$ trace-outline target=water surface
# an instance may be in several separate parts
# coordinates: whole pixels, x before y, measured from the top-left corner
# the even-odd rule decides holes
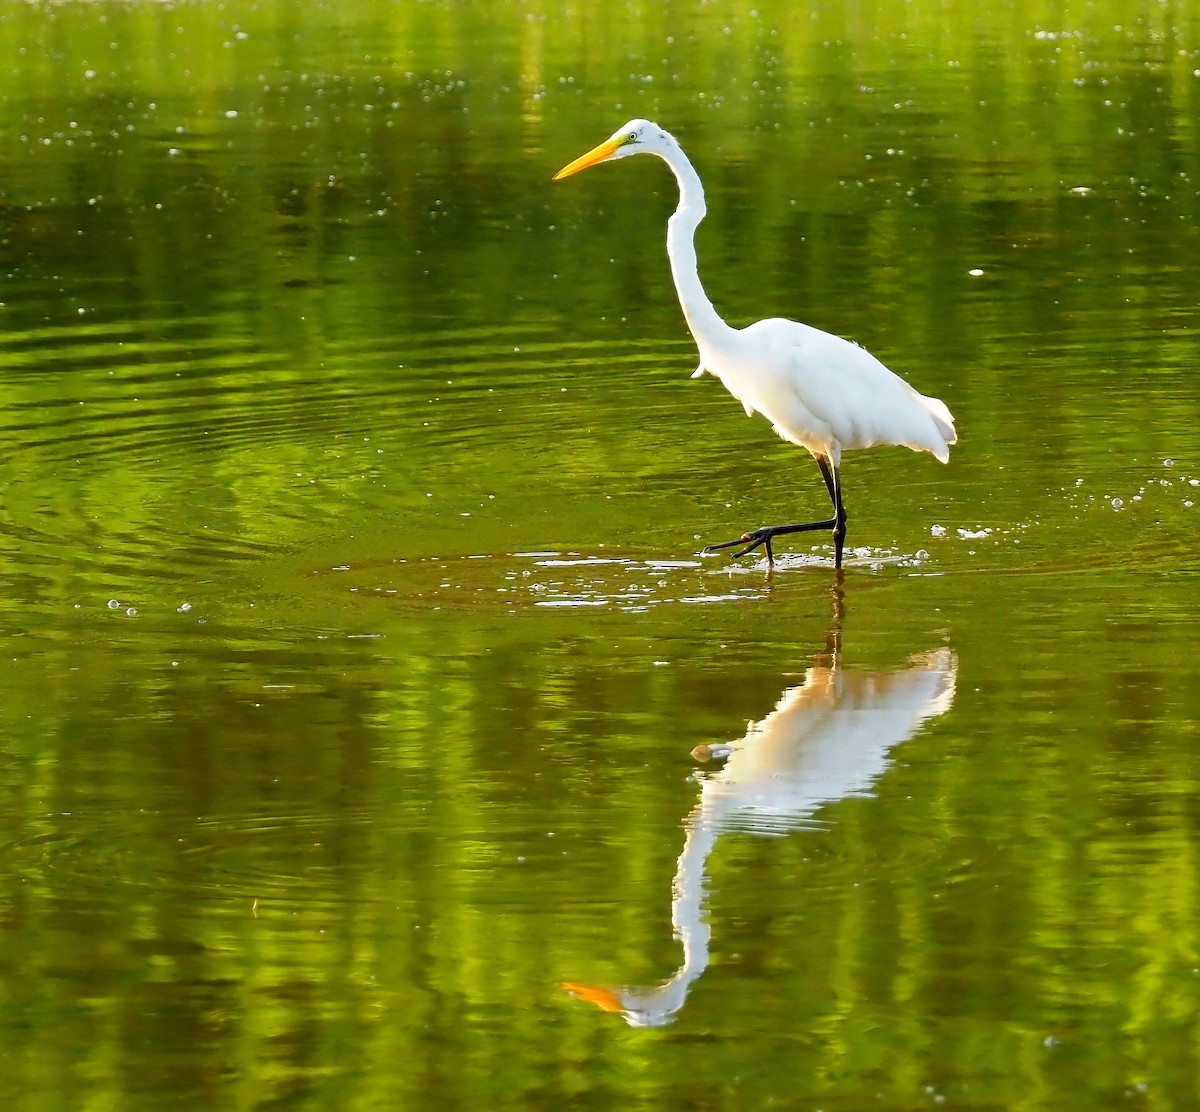
[[[0,1093],[10,1107],[430,1107],[1178,1108],[1196,1103],[1198,993],[1198,421],[1200,24],[1184,10],[1026,6],[1000,20],[964,7],[784,8],[412,4],[370,9],[271,0],[256,5],[16,4],[2,8],[0,502]],[[551,185],[550,174],[633,115],[656,119],[680,137],[709,189],[698,253],[709,296],[732,324],[786,314],[857,340],[955,413],[961,438],[948,467],[897,448],[847,455],[848,564],[839,585],[824,536],[789,545],[775,570],[699,550],[751,526],[825,512],[817,469],[695,369],[662,247],[675,184],[662,165],[640,158]]]

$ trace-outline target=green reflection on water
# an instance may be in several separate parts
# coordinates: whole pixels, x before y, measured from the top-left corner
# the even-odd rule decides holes
[[[613,1106],[1016,1107],[1183,1106],[1196,1100],[1196,602],[1199,26],[1189,9],[1023,4],[992,17],[963,5],[705,6],[263,5],[70,4],[0,8],[2,287],[3,508],[0,512],[0,834],[6,849],[0,900],[0,1093],[17,1106]],[[659,165],[622,164],[567,192],[548,185],[553,170],[634,114],[657,119],[683,139],[709,190],[699,263],[714,304],[734,324],[782,313],[855,338],[956,413],[962,440],[948,469],[900,451],[848,455],[845,472],[857,558],[837,617],[826,561],[786,566],[773,577],[693,556],[703,541],[822,504],[812,467],[693,369],[661,242],[675,187]],[[726,829],[704,861],[708,962],[666,1028],[641,1032],[568,998],[558,984],[657,984],[679,966],[670,888],[698,798],[691,748],[736,741],[825,663],[837,636],[845,676],[897,676],[918,653],[954,654],[956,699],[885,753],[868,784],[820,792],[812,824],[771,839]]]

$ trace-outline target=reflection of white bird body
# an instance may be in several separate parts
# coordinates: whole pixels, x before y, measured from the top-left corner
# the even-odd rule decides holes
[[[667,162],[678,182],[681,202],[668,222],[667,247],[674,282],[687,323],[700,351],[700,362],[695,374],[712,373],[743,405],[747,414],[763,413],[780,437],[807,450],[815,457],[833,505],[833,519],[754,529],[735,541],[709,546],[711,550],[745,544],[736,557],[763,546],[769,562],[773,560],[772,537],[816,529],[832,529],[836,566],[841,567],[846,518],[840,482],[841,451],[891,444],[929,452],[944,463],[956,438],[953,418],[944,402],[920,394],[859,345],[810,326],[780,318],[764,319],[739,330],[724,323],[707,297],[699,279],[694,240],[695,230],[707,212],[701,180],[674,137],[648,120],[632,120],[603,143],[558,171],[559,179],[599,163],[640,153],[654,154]]]
[[[947,648],[922,655],[920,664],[899,672],[867,672],[819,665],[807,670],[803,684],[786,691],[770,714],[749,726],[744,737],[734,744],[722,771],[704,780],[700,806],[692,818],[720,829],[734,826],[760,833],[783,832],[797,827],[824,803],[865,792],[885,769],[890,748],[912,735],[925,719],[939,715],[949,708],[954,692],[954,656]]]
[[[865,795],[887,766],[890,749],[909,738],[926,720],[947,712],[954,696],[957,661],[951,649],[941,648],[915,657],[908,668],[892,672],[844,671],[838,667],[818,666],[808,669],[803,684],[784,692],[774,709],[733,744],[722,770],[703,779],[700,800],[685,822],[686,837],[673,884],[672,925],[684,948],[684,963],[671,978],[655,988],[601,988],[571,984],[566,986],[573,994],[621,1015],[634,1027],[667,1024],[684,1003],[691,984],[708,966],[709,927],[702,914],[705,864],[720,832],[731,829],[778,835],[805,825],[820,806],[853,795]]]

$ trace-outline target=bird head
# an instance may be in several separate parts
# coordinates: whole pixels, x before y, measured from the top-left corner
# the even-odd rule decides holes
[[[555,175],[553,180],[559,180],[599,163],[642,153],[651,153],[663,156],[669,148],[676,145],[673,137],[657,125],[644,119],[634,119],[623,125],[607,140],[565,166]]]
[[[677,976],[655,988],[636,988],[632,987],[612,988],[563,982],[561,987],[574,997],[595,1005],[607,1013],[620,1015],[632,1027],[662,1027],[672,1022],[673,1016],[683,1005],[690,979],[682,980]]]

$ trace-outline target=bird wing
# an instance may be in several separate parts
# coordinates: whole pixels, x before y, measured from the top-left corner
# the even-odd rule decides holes
[[[943,403],[924,397],[861,346],[813,327],[782,319],[771,319],[751,327],[770,353],[772,408],[758,407],[773,420],[777,431],[786,438],[813,450],[813,440],[824,440],[829,451],[864,448],[880,444],[895,444],[930,452],[944,461],[948,456],[948,443],[953,443],[953,420]]]

